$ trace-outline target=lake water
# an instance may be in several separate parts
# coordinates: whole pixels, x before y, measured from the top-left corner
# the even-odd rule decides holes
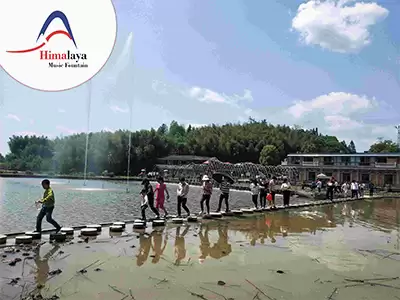
[[[55,179],[50,182],[56,196],[56,205],[54,217],[62,226],[74,226],[98,223],[113,222],[119,220],[131,220],[140,215],[140,200],[139,193],[141,189],[140,182],[130,182],[129,193],[126,192],[126,182],[100,181],[88,181],[85,187],[83,180],[71,180]],[[42,197],[43,191],[40,178],[0,178],[0,233],[7,233],[30,230],[34,230],[37,211],[34,202]],[[252,206],[250,193],[245,191],[232,191],[230,197],[230,204],[232,208],[243,208]],[[201,197],[201,189],[196,186],[191,186],[188,201],[188,206],[192,213],[196,213],[200,211],[199,201]],[[170,201],[165,204],[169,213],[176,214],[176,184],[168,185],[171,197]],[[215,190],[211,202],[212,211],[217,208],[219,191]],[[43,228],[52,228],[43,220]],[[152,217],[152,213],[148,209],[148,216]],[[278,197],[278,205],[282,198]],[[297,203],[302,200],[296,199]]]
[[[110,237],[107,227],[96,239],[83,243],[76,232],[73,242],[60,245],[46,243],[36,250],[28,248],[13,254],[6,253],[0,265],[0,299],[19,299],[21,292],[25,294],[38,284],[44,286],[40,293],[46,298],[56,295],[62,299],[80,300],[85,299],[157,299],[161,300],[176,299],[232,299],[236,300],[263,299],[293,299],[322,300],[373,299],[398,300],[400,296],[400,281],[398,273],[400,266],[400,200],[386,199],[387,200],[360,201],[255,215],[242,218],[228,218],[221,220],[205,220],[200,224],[178,226],[170,224],[165,228],[155,230],[150,227],[144,232],[134,232],[129,224],[122,235]],[[16,266],[9,266],[8,262],[16,258],[23,258]],[[63,270],[61,274],[53,276],[47,273],[58,269]],[[24,263],[24,252],[33,257]],[[12,278],[19,277],[17,284],[9,284]],[[86,267],[85,272],[76,272]],[[48,237],[44,236],[42,240],[47,241]]]

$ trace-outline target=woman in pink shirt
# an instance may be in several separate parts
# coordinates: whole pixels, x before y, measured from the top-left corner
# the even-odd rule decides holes
[[[158,177],[157,180],[158,184],[157,182],[155,190],[156,196],[155,198],[156,202],[156,207],[158,210],[161,209],[163,210],[165,215],[164,217],[166,217],[168,214],[164,206],[165,198],[165,193],[167,196],[167,201],[169,198],[169,193],[163,178],[162,177]]]

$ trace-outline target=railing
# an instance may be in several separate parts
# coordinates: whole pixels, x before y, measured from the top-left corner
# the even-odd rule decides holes
[[[380,168],[395,168],[397,167],[397,163],[396,162],[392,163],[381,163],[375,162],[375,167]]]
[[[319,166],[319,162],[317,161],[312,161],[306,162],[308,161],[303,161],[302,164],[302,166]]]
[[[327,162],[322,162],[314,161],[312,162],[304,161],[300,163],[301,166],[308,167],[324,167],[333,168],[337,167],[346,168],[353,168],[351,167],[367,169],[372,168],[398,168],[399,165],[395,162],[396,163],[383,163],[373,162],[369,163],[363,162],[333,162],[335,163]],[[287,162],[287,166],[292,166],[299,165],[300,164],[298,163],[290,162],[291,161]]]

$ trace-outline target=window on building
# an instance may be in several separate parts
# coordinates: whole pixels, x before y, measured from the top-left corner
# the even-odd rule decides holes
[[[313,157],[304,157],[303,160],[305,162],[313,162]]]
[[[370,174],[364,173],[366,174],[361,174],[361,182],[369,182],[370,180]]]
[[[342,165],[349,165],[351,164],[351,160],[350,157],[342,157],[341,159]]]
[[[376,162],[379,163],[387,163],[387,157],[376,157]]]
[[[327,165],[333,165],[333,158],[331,157],[324,157],[324,164]]]
[[[394,183],[394,178],[393,174],[385,174],[384,177],[384,184],[388,184],[393,185]]]
[[[370,165],[370,157],[360,157],[360,165]]]
[[[308,172],[308,180],[313,181],[316,179],[316,172]]]
[[[334,174],[331,172],[325,172],[324,174],[329,177],[330,177]]]
[[[342,182],[349,181],[350,181],[351,176],[350,173],[342,173]]]

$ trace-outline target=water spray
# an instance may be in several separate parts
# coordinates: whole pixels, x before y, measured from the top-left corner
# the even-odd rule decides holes
[[[86,136],[85,155],[84,174],[84,181],[83,185],[86,186],[87,175],[88,155],[89,138],[90,124],[91,101],[92,93],[92,84],[91,79],[88,83],[88,89],[87,108],[87,129]]]

